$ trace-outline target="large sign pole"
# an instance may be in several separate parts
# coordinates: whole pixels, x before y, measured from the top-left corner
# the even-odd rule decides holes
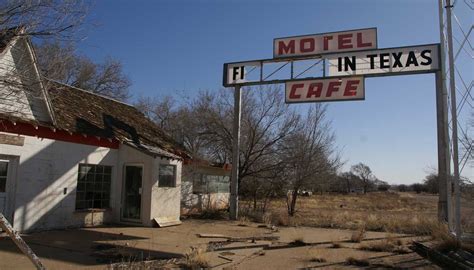
[[[438,220],[441,222],[448,222],[449,214],[448,214],[450,205],[448,197],[449,185],[448,177],[450,169],[449,142],[448,124],[447,117],[447,100],[446,89],[444,86],[444,77],[443,72],[439,71],[435,73],[436,83],[436,105],[437,127],[438,160],[439,191],[438,208]]]
[[[239,164],[240,142],[240,134],[241,112],[241,85],[236,85],[234,92],[234,108],[233,131],[233,146],[232,169],[230,191],[230,219],[237,220],[238,216],[238,194]]]
[[[450,154],[448,116],[448,110],[447,106],[448,102],[448,96],[446,86],[446,82],[445,49],[444,45],[445,41],[443,30],[444,24],[443,9],[444,7],[443,0],[439,0],[438,10],[439,14],[440,42],[441,43],[440,50],[439,62],[440,71],[436,72],[436,92],[437,114],[438,146],[438,174],[439,178],[438,217],[439,222],[447,222],[449,227],[451,228],[451,190],[450,165]]]
[[[461,226],[460,221],[461,217],[460,212],[460,184],[459,186],[460,179],[458,155],[458,143],[457,110],[456,94],[455,79],[454,62],[453,53],[452,30],[451,19],[451,10],[453,6],[451,3],[451,0],[447,0],[446,3],[447,36],[448,46],[448,52],[450,88],[451,109],[452,125],[452,145],[453,151],[452,155],[453,163],[454,182],[455,210],[455,231],[457,237],[461,237]]]

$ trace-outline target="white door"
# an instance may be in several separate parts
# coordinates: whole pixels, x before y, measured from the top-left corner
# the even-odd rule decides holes
[[[15,159],[6,159],[0,158],[0,211],[12,224],[13,220],[12,205],[13,193],[14,179],[16,172],[16,166],[17,164]]]

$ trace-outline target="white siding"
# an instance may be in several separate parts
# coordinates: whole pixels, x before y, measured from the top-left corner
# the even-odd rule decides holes
[[[21,38],[11,44],[11,49],[5,49],[0,56],[0,113],[4,113],[30,120],[42,122],[51,122],[46,100],[41,84],[28,43],[25,38]],[[4,83],[5,79],[9,82]]]

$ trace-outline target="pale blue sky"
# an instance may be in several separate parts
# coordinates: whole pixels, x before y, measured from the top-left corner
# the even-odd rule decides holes
[[[272,40],[277,37],[327,32],[370,27],[378,27],[378,48],[435,43],[439,43],[437,0],[378,0],[282,1],[218,0],[212,1],[98,1],[92,8],[87,29],[87,39],[78,44],[81,52],[99,61],[109,55],[121,60],[133,83],[130,91],[136,96],[158,96],[173,95],[178,98],[180,92],[192,96],[202,89],[222,89],[222,63],[272,57]],[[430,167],[437,167],[435,96],[434,74],[373,78],[366,79],[366,101],[330,103],[329,108],[329,117],[332,121],[343,156],[347,163],[346,168],[357,162],[366,162],[380,179],[393,183],[411,183],[421,181]]]

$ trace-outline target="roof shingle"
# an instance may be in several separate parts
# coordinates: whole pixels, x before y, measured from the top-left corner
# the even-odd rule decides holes
[[[105,138],[112,138],[136,147],[140,149],[158,148],[164,150],[165,152],[154,153],[163,156],[167,156],[166,151],[173,155],[168,156],[173,159],[177,156],[185,158],[189,156],[182,146],[175,141],[142,113],[132,106],[118,101],[77,88],[52,81],[47,81],[46,84],[55,117],[55,124],[56,128],[72,132]]]

